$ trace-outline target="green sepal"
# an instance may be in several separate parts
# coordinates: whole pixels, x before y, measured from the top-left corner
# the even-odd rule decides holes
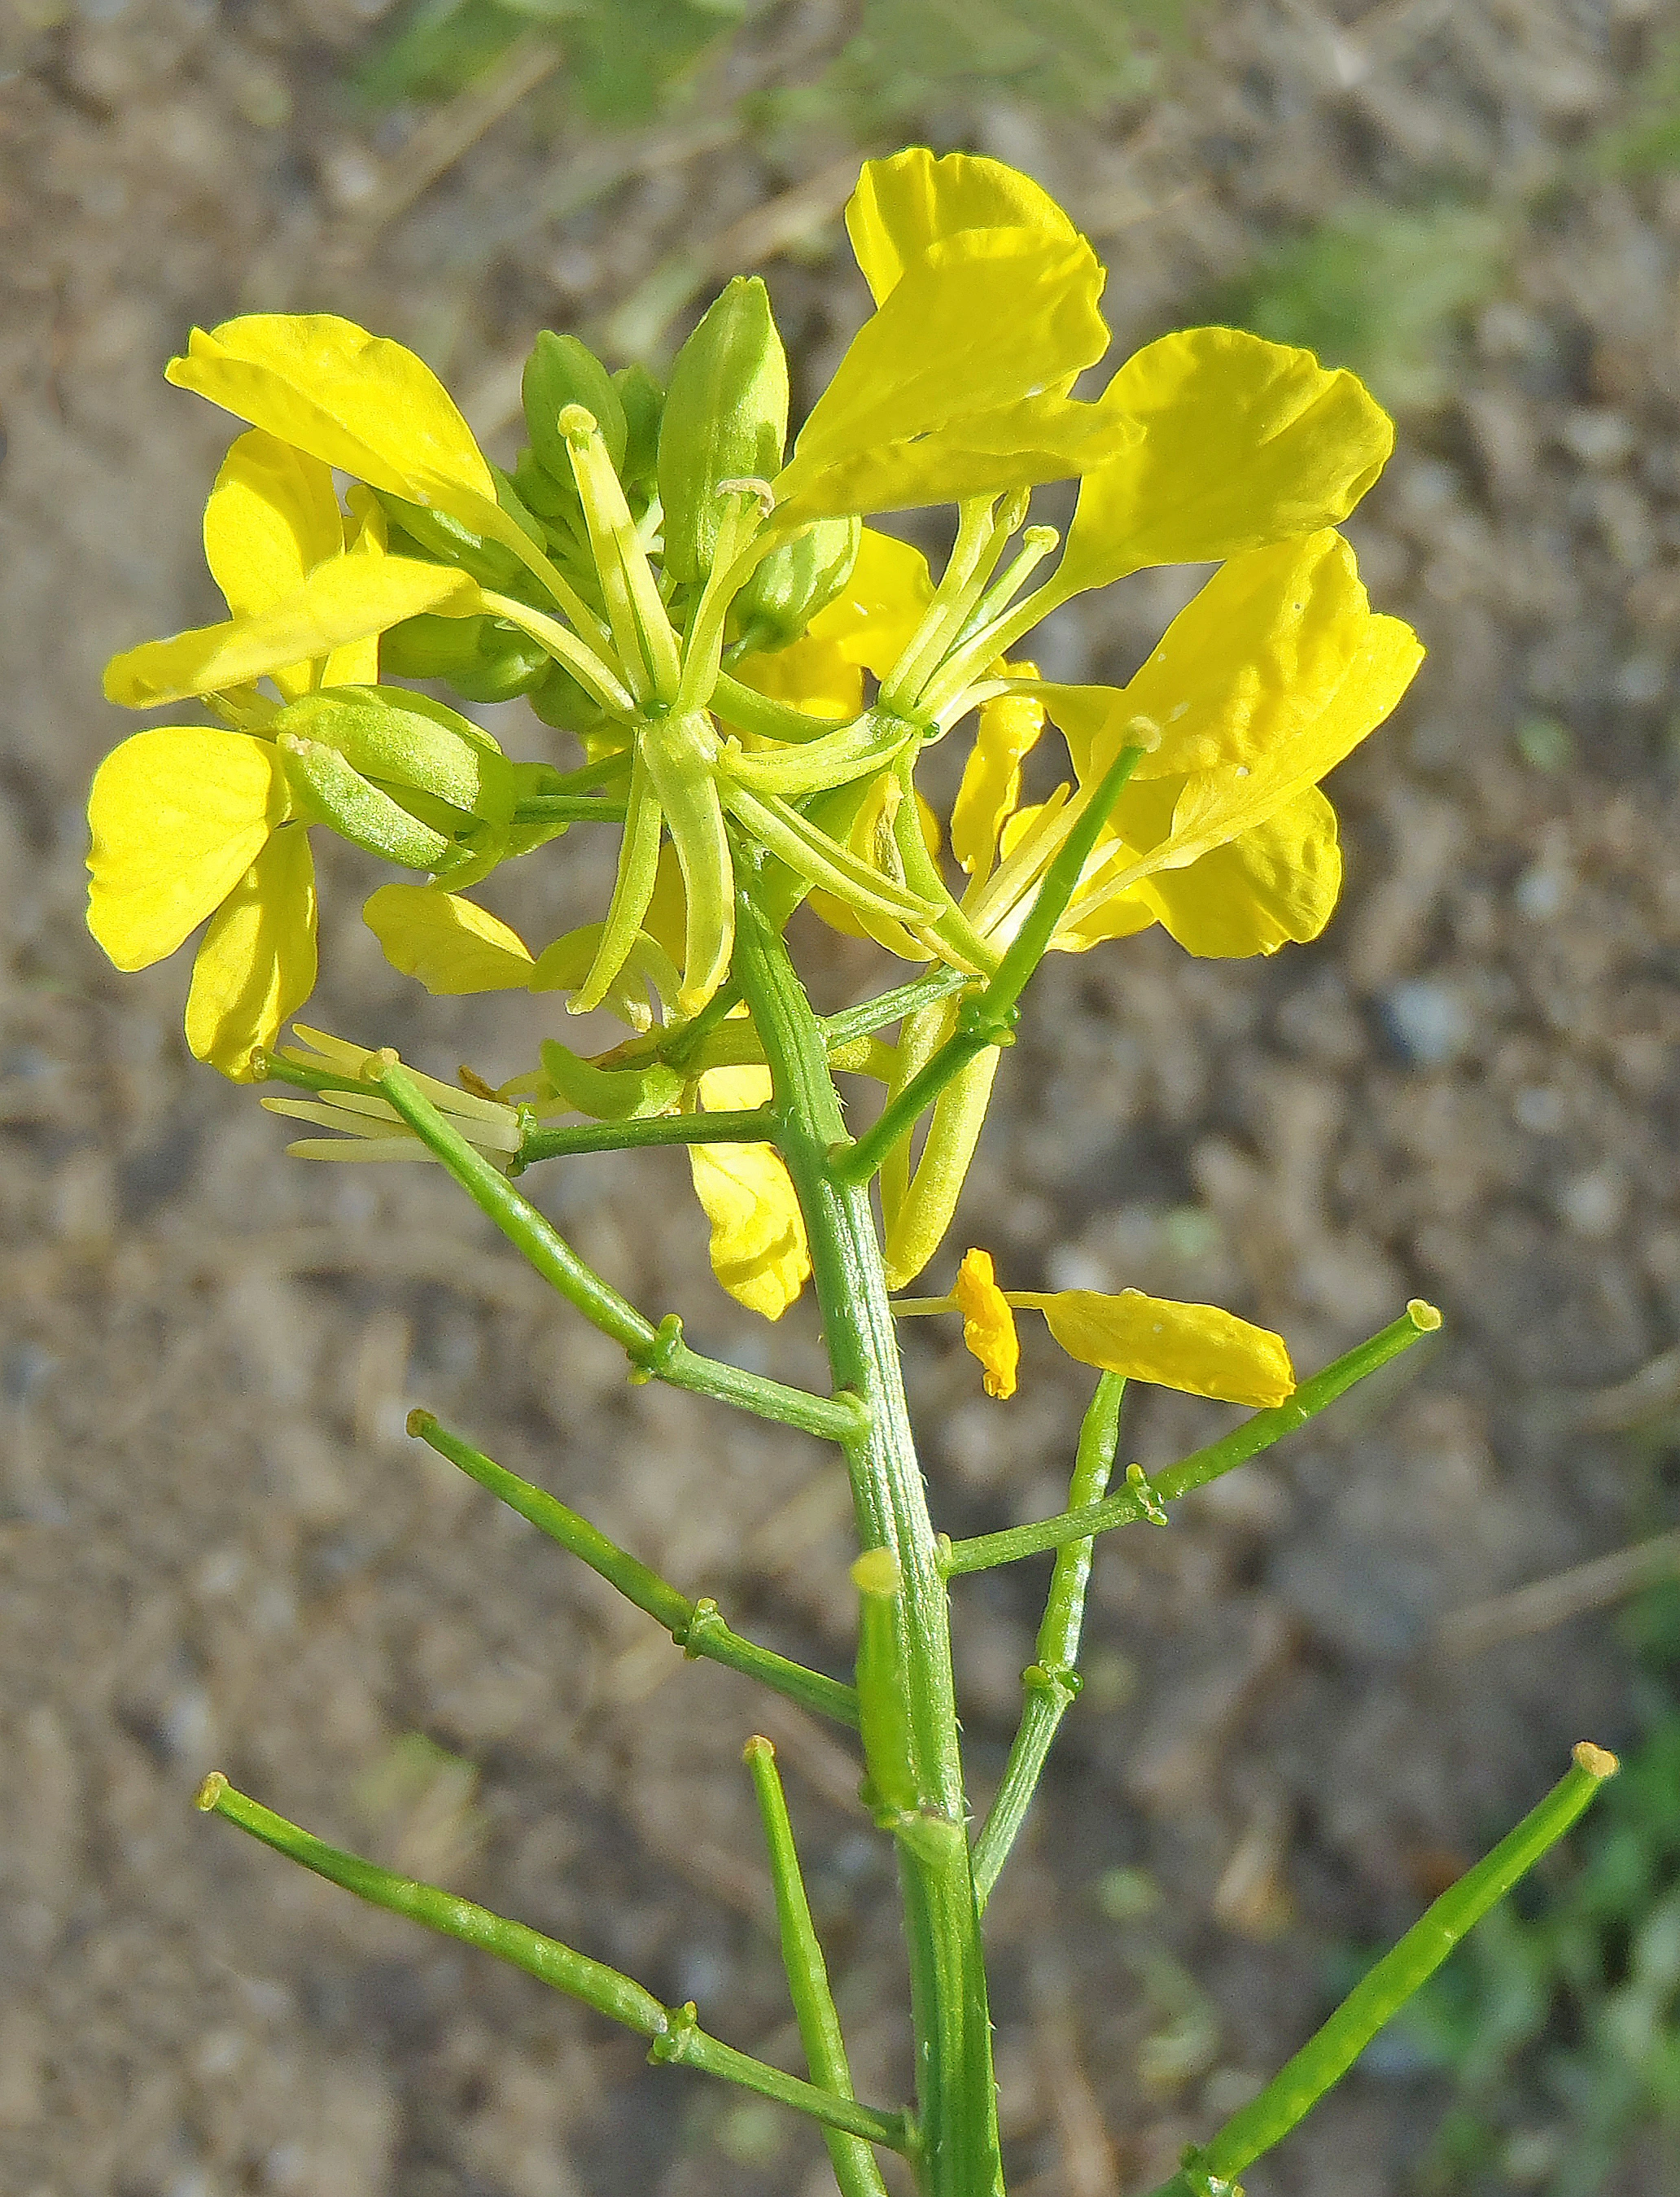
[[[398,678],[440,679],[468,701],[498,704],[526,693],[546,676],[553,661],[537,643],[499,620],[490,618],[449,619],[425,613],[403,622],[383,636],[380,670]]]
[[[452,841],[425,824],[381,789],[360,774],[339,751],[321,741],[282,731],[275,743],[293,799],[302,812],[367,851],[415,870],[433,871],[449,855]]]
[[[594,415],[616,470],[623,473],[628,433],[625,409],[613,378],[578,337],[545,329],[539,333],[522,374],[522,400],[531,451],[543,470],[557,482],[570,482],[571,475],[565,441],[557,425],[560,412],[571,404],[582,405]]]
[[[720,483],[746,478],[771,479],[779,469],[786,429],[789,395],[786,360],[761,278],[735,277],[676,354],[663,410],[658,443],[658,481],[664,513],[664,568],[680,580],[696,581],[710,571],[724,507],[717,492]]]
[[[443,704],[404,689],[349,687],[319,690],[286,706],[274,720],[274,729],[331,748],[360,774],[398,792],[426,796],[466,814],[503,826],[511,821],[518,790],[512,768],[490,735]]]
[[[555,1097],[576,1110],[602,1121],[623,1121],[669,1111],[681,1098],[684,1080],[679,1071],[655,1062],[636,1070],[603,1070],[555,1041],[544,1040],[540,1047],[542,1069]]]
[[[620,476],[634,503],[635,489],[651,490],[656,484],[659,437],[666,392],[647,368],[637,362],[618,370],[611,377],[626,421],[626,442],[619,466]]]
[[[415,550],[436,561],[454,565],[494,591],[523,599],[532,584],[528,569],[512,550],[500,543],[489,541],[442,510],[412,503],[384,490],[374,490],[391,528],[405,539],[397,546],[408,554]],[[522,505],[513,514],[527,533],[535,524]],[[539,530],[532,538],[539,548],[546,549],[546,542]],[[498,478],[498,501],[502,503],[501,482]]]
[[[813,618],[838,596],[851,576],[860,542],[861,521],[855,516],[818,521],[761,561],[732,606],[732,624],[749,650],[773,653],[797,640]]]

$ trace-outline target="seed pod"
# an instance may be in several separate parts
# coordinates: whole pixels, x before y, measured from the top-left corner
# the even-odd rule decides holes
[[[840,594],[849,578],[857,556],[861,532],[860,519],[850,517],[820,520],[763,559],[736,599],[732,616],[746,649],[774,652],[799,638],[813,618]]]
[[[301,811],[365,850],[417,870],[432,871],[449,855],[452,841],[420,821],[385,791],[364,779],[333,747],[293,733],[281,733],[276,741],[289,787]]]
[[[622,467],[626,451],[627,426],[625,409],[612,377],[577,337],[545,330],[540,333],[523,372],[522,392],[526,426],[532,452],[543,470],[559,483],[571,478],[565,441],[556,425],[560,412],[571,404],[582,405],[595,417],[616,469]]]
[[[661,420],[665,400],[663,388],[645,366],[634,362],[611,377],[624,413],[627,441],[618,470],[627,490],[651,489],[655,484]]]
[[[381,643],[381,670],[397,677],[437,679],[446,682],[466,700],[484,703],[503,702],[526,693],[546,676],[552,660],[536,642],[491,618],[452,619],[422,613],[390,629]]]
[[[681,581],[698,581],[710,571],[724,507],[716,492],[721,483],[747,478],[769,479],[779,470],[786,428],[789,394],[785,358],[762,279],[734,278],[681,349],[674,364],[660,429],[657,478],[665,516],[665,569]]]

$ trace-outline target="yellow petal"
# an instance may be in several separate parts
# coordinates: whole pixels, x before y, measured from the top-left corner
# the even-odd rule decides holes
[[[887,159],[865,162],[845,219],[857,260],[878,306],[907,270],[932,243],[963,229],[1005,227],[1036,228],[1065,239],[1077,236],[1074,224],[1051,198],[1030,178],[994,159],[960,154],[937,156],[918,147]]]
[[[1004,822],[1013,813],[1019,798],[1022,762],[1040,739],[1046,720],[1046,704],[1035,695],[1009,693],[982,705],[973,747],[967,760],[951,818],[952,852],[970,877],[988,873],[994,861]],[[1006,667],[1012,675],[1036,677],[1034,667],[1024,664]]]
[[[1296,1383],[1286,1345],[1279,1336],[1214,1307],[1158,1300],[1129,1290],[1116,1296],[1076,1290],[1032,1296],[1030,1302],[1043,1312],[1054,1338],[1068,1354],[1082,1362],[1183,1392],[1262,1408],[1278,1406],[1293,1392]]]
[[[1335,812],[1322,791],[1311,787],[1253,830],[1208,854],[1186,869],[1160,872],[1135,888],[1139,900],[1154,907],[1164,926],[1182,948],[1200,958],[1231,958],[1272,953],[1286,942],[1303,942],[1317,936],[1327,924],[1339,898],[1342,872]]]
[[[89,925],[94,936],[119,970],[137,971],[168,955],[226,898],[252,865],[287,809],[287,785],[269,745],[239,733],[202,728],[159,728],[133,735],[107,757],[96,775],[88,807],[90,832]]]
[[[323,687],[374,685],[379,681],[381,635],[375,633],[334,649],[321,665],[318,684]],[[351,557],[379,558],[387,554],[387,525],[385,512],[370,490],[360,486],[352,488],[348,499],[353,518],[347,532],[347,551]]]
[[[1067,438],[1072,416],[1090,410],[1038,393],[1060,388],[1107,347],[1107,331],[1097,310],[1103,271],[1084,241],[1014,228],[966,230],[929,246],[854,339],[801,432],[794,458],[777,483],[779,501],[801,518],[887,507],[921,498],[932,474],[915,460],[917,439],[960,423],[974,426],[980,451],[998,474],[997,487],[1022,483],[1021,420],[1013,436],[985,434],[982,418],[1035,403],[1045,414],[1030,442]],[[915,493],[901,497],[893,485],[900,472],[915,475]],[[959,437],[958,469],[965,483],[975,470],[959,463],[964,443]]]
[[[404,974],[415,977],[433,996],[450,996],[527,987],[535,960],[516,932],[487,911],[463,897],[437,889],[392,883],[376,890],[363,905],[364,919],[377,937],[388,961]]]
[[[230,320],[211,331],[194,330],[186,357],[171,362],[166,376],[304,452],[378,489],[418,501],[443,501],[434,491],[454,484],[495,500],[495,480],[462,415],[432,370],[408,349],[334,315],[254,314]]]
[[[1017,1391],[1020,1347],[1011,1308],[996,1284],[993,1261],[986,1251],[972,1249],[966,1252],[960,1264],[953,1291],[954,1301],[964,1319],[963,1343],[982,1365],[984,1390],[990,1397],[1005,1400]]]
[[[1316,713],[1248,762],[1228,763],[1188,778],[1176,803],[1170,833],[1115,882],[1120,890],[1160,871],[1185,868],[1211,850],[1264,825],[1331,770],[1392,710],[1415,675],[1423,652],[1411,629],[1397,619],[1372,616],[1364,621],[1364,641],[1339,681]]]
[[[791,704],[811,715],[848,723],[861,713],[864,699],[862,673],[834,641],[822,639],[810,630],[786,647],[773,653],[748,655],[737,664],[733,676],[761,695]]]
[[[1393,447],[1393,423],[1352,373],[1324,369],[1312,355],[1229,328],[1197,328],[1164,337],[1138,352],[1113,379],[1101,402],[1138,422],[1144,432],[1136,446],[1086,478],[1058,577],[1068,594],[1102,585],[1147,565],[1212,560],[1317,530],[1344,519],[1378,476]]]
[[[227,455],[205,510],[204,540],[207,562],[235,619],[261,613],[293,594],[311,568],[343,551],[345,531],[329,467],[263,430],[254,429],[237,438]],[[280,669],[272,675],[282,693],[291,699],[313,685],[312,666],[305,664]]]
[[[479,588],[466,574],[445,566],[400,558],[343,555],[314,568],[289,597],[264,612],[142,645],[112,659],[105,672],[105,694],[113,702],[141,709],[184,698],[227,691],[379,634],[412,616],[428,612],[444,616],[469,616],[479,606]]]
[[[861,532],[858,554],[848,583],[838,596],[810,623],[807,638],[833,645],[846,663],[869,670],[880,679],[892,669],[919,626],[935,591],[924,554],[912,545],[866,526]]]
[[[276,832],[211,923],[196,957],[186,1013],[186,1034],[193,1053],[237,1081],[252,1080],[252,1050],[272,1046],[282,1024],[309,999],[316,975],[316,901],[313,865],[306,831],[300,824]]]
[[[691,1146],[688,1151],[695,1192],[711,1225],[710,1255],[717,1280],[735,1300],[769,1320],[776,1320],[797,1300],[812,1268],[805,1226],[793,1185],[779,1155],[768,1145]],[[768,1070],[748,1067],[709,1071],[701,1080],[700,1100],[708,1111],[760,1104],[770,1095]]]

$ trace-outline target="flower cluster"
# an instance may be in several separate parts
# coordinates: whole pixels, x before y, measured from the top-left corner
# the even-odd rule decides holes
[[[240,1081],[262,1076],[316,978],[313,826],[411,873],[373,890],[364,913],[391,962],[435,994],[519,989],[615,1012],[630,1035],[593,1063],[550,1037],[536,1066],[480,1102],[507,1115],[491,1146],[518,1163],[517,1122],[580,1113],[604,1122],[762,1106],[769,1077],[730,987],[738,886],[748,870],[783,922],[798,905],[953,978],[903,1012],[895,1041],[849,1037],[834,1063],[881,1081],[889,1106],[959,1026],[965,993],[999,969],[1065,850],[1088,845],[1046,942],[1071,953],[1160,924],[1193,955],[1251,955],[1318,933],[1341,885],[1335,816],[1319,783],[1396,704],[1422,653],[1408,628],[1371,610],[1340,525],[1379,473],[1392,426],[1356,378],[1237,330],[1197,328],[1145,345],[1089,401],[1071,391],[1107,350],[1101,265],[1063,212],[1027,178],[990,159],[912,151],[864,166],[846,221],[874,306],[789,448],[787,365],[762,282],[732,281],[678,354],[664,386],[640,365],[611,374],[573,336],[540,337],[524,379],[528,444],[508,474],[486,459],[445,389],[414,354],[333,316],[249,315],[194,336],[169,376],[244,420],[206,507],[205,548],[229,617],[119,655],[106,675],[109,698],[136,709],[195,701],[216,722],[157,726],[124,742],[99,770],[91,800],[90,927],[119,968],[166,957],[202,925],[186,1014],[192,1051]],[[690,1154],[723,1286],[772,1319],[799,1294],[809,1261],[787,1171],[770,1141],[694,1145]],[[881,1162],[889,1279],[902,1289],[942,1241],[984,1116],[998,1051],[980,1048]],[[1063,603],[1155,565],[1218,567],[1127,685],[1062,685],[1039,676],[1028,636]],[[595,823],[619,832],[615,889],[596,922],[533,946],[470,894],[501,865]],[[470,717],[410,681],[468,704],[524,697],[573,752],[514,761]],[[1209,1334],[1197,1359],[1203,1392],[1272,1402],[1288,1391],[1287,1359],[1235,1356]],[[971,739],[951,814],[936,816],[917,783],[924,751],[958,731]],[[957,514],[943,569],[870,520],[942,504]],[[1121,1314],[1020,1296],[1091,1363]],[[1078,482],[1067,539],[1029,519],[1034,489]],[[1023,795],[1024,766],[1053,728],[1065,762],[1043,799]],[[356,1113],[320,1096],[315,1120]]]

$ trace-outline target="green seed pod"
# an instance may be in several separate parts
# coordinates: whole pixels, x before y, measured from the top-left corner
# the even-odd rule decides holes
[[[542,331],[524,369],[521,393],[531,451],[544,471],[559,482],[568,482],[571,475],[564,438],[556,426],[560,412],[571,404],[582,405],[595,417],[616,469],[621,467],[626,453],[627,423],[624,408],[612,377],[576,336]]]
[[[293,799],[310,819],[324,823],[343,838],[369,852],[416,870],[432,871],[449,855],[452,842],[414,817],[388,794],[358,774],[339,751],[322,742],[282,732],[275,741]]]
[[[513,769],[487,734],[443,706],[398,688],[346,687],[323,689],[287,705],[274,721],[274,731],[333,750],[359,774],[397,791],[426,796],[466,814],[504,821],[511,816],[516,796]]]
[[[748,651],[774,652],[787,646],[803,633],[810,620],[837,597],[851,576],[860,540],[861,520],[854,516],[820,520],[763,559],[735,600],[732,614],[736,629]]]
[[[437,679],[447,682],[464,700],[497,704],[526,693],[546,676],[552,660],[538,644],[500,621],[489,618],[450,619],[422,613],[390,629],[381,643],[381,670],[400,678]]]
[[[626,420],[626,443],[618,471],[628,492],[652,487],[656,480],[659,433],[665,398],[663,388],[645,366],[636,362],[617,372],[611,378]]]
[[[768,480],[780,469],[790,396],[785,357],[762,279],[733,279],[680,351],[674,364],[660,429],[657,478],[665,517],[665,567],[675,578],[690,582],[703,578],[713,563],[723,507],[717,492],[720,483],[751,478]]]
[[[679,1072],[656,1062],[635,1070],[605,1070],[554,1041],[543,1040],[540,1047],[543,1070],[556,1098],[565,1104],[597,1120],[620,1121],[639,1118],[668,1110],[681,1096],[683,1078]]]

